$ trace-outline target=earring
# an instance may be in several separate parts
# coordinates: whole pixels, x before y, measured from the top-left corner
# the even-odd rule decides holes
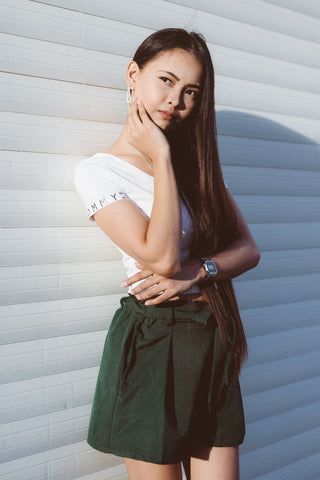
[[[131,82],[128,84],[127,93],[126,99],[127,103],[131,103],[132,99],[130,86],[131,88],[132,84]]]

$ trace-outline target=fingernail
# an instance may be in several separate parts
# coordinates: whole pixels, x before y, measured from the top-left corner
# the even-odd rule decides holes
[[[146,305],[150,305],[150,302],[146,301],[145,304]]]
[[[126,281],[125,281],[121,283],[121,287],[127,287],[128,285]]]
[[[136,298],[139,300],[141,300],[141,296],[140,295],[136,295]]]
[[[140,104],[141,103],[139,98],[137,98],[137,104]]]

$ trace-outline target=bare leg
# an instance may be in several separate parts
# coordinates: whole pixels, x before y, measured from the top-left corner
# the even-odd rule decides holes
[[[212,448],[199,448],[191,458],[191,480],[239,480],[239,447],[214,447]]]
[[[160,465],[152,463],[128,458],[124,458],[129,477],[130,480],[182,480],[182,474],[181,463],[176,464],[164,465]]]

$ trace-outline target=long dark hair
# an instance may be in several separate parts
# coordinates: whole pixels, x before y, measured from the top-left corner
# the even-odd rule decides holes
[[[138,48],[133,58],[141,70],[150,61],[165,51],[181,48],[195,55],[201,63],[203,68],[200,99],[189,117],[175,130],[166,134],[170,144],[174,169],[179,190],[188,208],[194,224],[194,231],[191,258],[199,258],[209,256],[226,248],[237,237],[237,226],[235,214],[226,192],[219,158],[216,125],[214,94],[214,71],[210,54],[204,38],[201,34],[178,28],[166,28],[151,34]],[[241,365],[247,356],[247,344],[233,287],[231,280],[217,282],[218,289],[204,284],[201,289],[217,321],[225,351],[232,349],[235,372],[239,374]]]

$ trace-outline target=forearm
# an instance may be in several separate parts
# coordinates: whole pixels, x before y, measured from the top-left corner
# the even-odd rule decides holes
[[[233,242],[225,249],[219,252],[209,256],[207,258],[214,261],[217,267],[218,272],[215,278],[217,282],[229,279],[236,277],[253,268],[257,265],[260,259],[260,254],[258,248],[254,242],[248,241],[248,239],[244,237],[240,237]],[[205,276],[204,269],[200,267],[200,278],[204,280]]]
[[[139,299],[144,300],[148,300],[148,304],[152,305],[160,303],[170,298],[181,295],[188,290],[194,285],[204,280],[205,276],[204,268],[200,259],[193,259],[182,263],[180,273],[171,278],[166,278],[157,274],[150,270],[146,269],[144,265],[137,265],[141,270],[136,274],[128,278],[122,285],[124,287],[130,286],[137,282],[142,281],[139,285],[134,288],[132,292]],[[253,267],[259,262],[259,252],[256,245],[245,238],[240,238],[224,250],[213,256],[209,257],[216,262],[218,269],[217,282],[225,280],[241,274]]]
[[[146,234],[145,242],[150,267],[155,271],[164,275],[171,276],[177,273],[180,269],[181,217],[179,196],[171,160],[170,152],[153,162],[154,168],[154,199],[148,228]]]

